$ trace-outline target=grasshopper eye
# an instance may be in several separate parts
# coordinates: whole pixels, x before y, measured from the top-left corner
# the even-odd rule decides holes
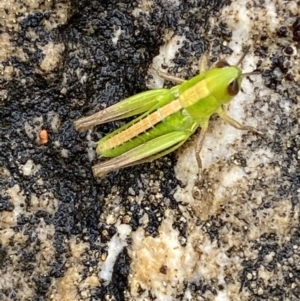
[[[220,62],[216,63],[215,67],[217,68],[221,68],[231,66],[225,61],[218,61]]]
[[[237,79],[235,79],[231,82],[230,82],[227,88],[227,91],[229,95],[234,96],[238,94],[239,90],[240,89],[239,84]]]

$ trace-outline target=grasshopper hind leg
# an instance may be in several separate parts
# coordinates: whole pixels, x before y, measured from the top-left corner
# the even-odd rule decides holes
[[[181,146],[190,136],[192,132],[186,131],[180,131],[176,132],[172,132],[159,137],[153,139],[141,145],[126,152],[121,155],[108,160],[102,163],[97,164],[93,166],[93,174],[97,177],[101,177],[112,171],[122,168],[128,167],[143,163],[150,162],[154,160],[164,156],[172,152]]]

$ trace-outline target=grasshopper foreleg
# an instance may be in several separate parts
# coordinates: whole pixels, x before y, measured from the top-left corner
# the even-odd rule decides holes
[[[250,131],[259,135],[263,137],[264,136],[262,132],[259,131],[255,128],[251,126],[245,125],[240,124],[239,122],[232,118],[228,115],[227,114],[223,109],[220,109],[217,113],[226,123],[237,129],[246,131]]]

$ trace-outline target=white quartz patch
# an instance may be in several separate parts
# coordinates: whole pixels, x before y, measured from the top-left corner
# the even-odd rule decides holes
[[[117,257],[124,247],[127,246],[126,238],[130,233],[132,228],[128,225],[120,225],[118,226],[117,227],[117,232],[112,238],[108,244],[108,255],[103,265],[100,274],[99,272],[99,276],[103,279],[107,281],[111,280],[112,273],[113,271],[113,267],[117,258]]]

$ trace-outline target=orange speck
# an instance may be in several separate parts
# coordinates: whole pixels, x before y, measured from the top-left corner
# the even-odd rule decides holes
[[[48,141],[48,132],[45,130],[41,130],[39,134],[39,140],[40,144],[46,144]]]

